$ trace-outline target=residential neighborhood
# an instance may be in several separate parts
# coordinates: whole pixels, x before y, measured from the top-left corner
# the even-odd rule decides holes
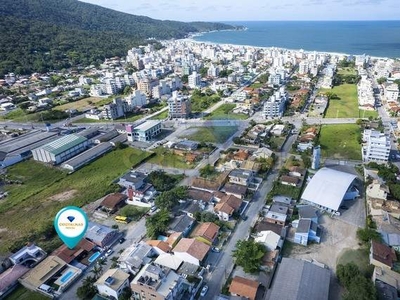
[[[0,211],[4,217],[0,222],[0,299],[22,294],[55,299],[254,299],[339,299],[355,290],[380,296],[398,299],[400,272],[398,258],[400,247],[400,163],[398,118],[398,89],[400,64],[398,60],[310,51],[203,43],[188,39],[163,41],[160,50],[150,44],[130,49],[124,57],[108,57],[101,65],[28,76],[9,73],[0,83],[10,94],[0,96],[1,113],[0,130]],[[52,220],[63,206],[77,206],[83,209],[90,221],[83,239],[72,249],[61,243],[54,230]],[[350,273],[358,280],[346,280]]]

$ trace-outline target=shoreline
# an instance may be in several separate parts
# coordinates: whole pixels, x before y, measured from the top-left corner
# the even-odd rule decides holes
[[[187,38],[174,40],[177,41],[183,41],[190,42],[198,44],[214,45],[218,45],[232,47],[240,47],[258,49],[262,50],[271,49],[275,49],[287,51],[292,51],[297,52],[302,51],[307,54],[315,52],[318,53],[336,56],[355,56],[364,55],[362,54],[352,54],[337,52],[320,51],[316,50],[293,49],[286,48],[274,46],[259,46],[247,45],[227,43],[222,43],[207,41],[200,41],[196,40],[191,37],[189,38],[190,37]],[[393,59],[393,58],[386,57],[382,57],[367,55],[368,54],[365,55],[369,57],[372,59],[382,60]],[[231,30],[223,30],[226,31],[233,31]]]

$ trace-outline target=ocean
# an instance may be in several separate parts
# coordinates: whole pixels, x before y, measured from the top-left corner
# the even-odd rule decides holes
[[[226,44],[247,45],[261,47],[275,47],[291,49],[302,49],[308,51],[314,51],[342,53],[355,55],[364,54],[377,57],[381,57],[400,58],[400,21],[263,21],[241,22],[223,22],[229,24],[246,26],[247,30],[243,31],[224,31],[205,33],[199,36],[193,38],[198,41]]]

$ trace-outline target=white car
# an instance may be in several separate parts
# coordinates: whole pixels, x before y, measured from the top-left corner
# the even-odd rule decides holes
[[[202,297],[204,297],[207,293],[209,288],[206,284],[202,289],[200,295]]]
[[[113,251],[115,250],[110,249],[106,251],[105,256],[108,257],[115,252]]]

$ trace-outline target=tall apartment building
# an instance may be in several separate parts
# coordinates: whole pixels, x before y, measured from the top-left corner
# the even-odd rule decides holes
[[[363,157],[363,161],[368,162],[368,161],[381,162],[387,162],[390,154],[391,144],[390,138],[383,133],[369,129],[365,129],[363,135],[363,140],[365,143],[363,146],[362,153]]]
[[[139,90],[135,90],[132,94],[126,97],[125,100],[130,108],[139,107],[140,107],[144,106],[147,102],[147,98],[145,94]]]
[[[170,118],[187,118],[190,116],[191,110],[191,104],[190,99],[186,96],[184,96],[176,91],[172,92],[172,97],[168,99],[169,115]]]
[[[308,74],[309,70],[309,65],[308,61],[301,61],[299,64],[299,74]]]
[[[399,96],[399,89],[397,84],[390,84],[392,85],[388,85],[385,89],[385,97],[387,101],[393,101],[397,102],[397,100]]]
[[[285,90],[285,87],[282,87],[277,91],[268,99],[266,101],[264,104],[263,112],[264,116],[266,119],[271,118],[282,117],[286,107],[286,103],[288,98],[287,94]]]
[[[193,89],[199,87],[200,87],[200,80],[201,82],[200,74],[199,74],[195,71],[190,75],[188,77],[188,83],[189,87]]]

